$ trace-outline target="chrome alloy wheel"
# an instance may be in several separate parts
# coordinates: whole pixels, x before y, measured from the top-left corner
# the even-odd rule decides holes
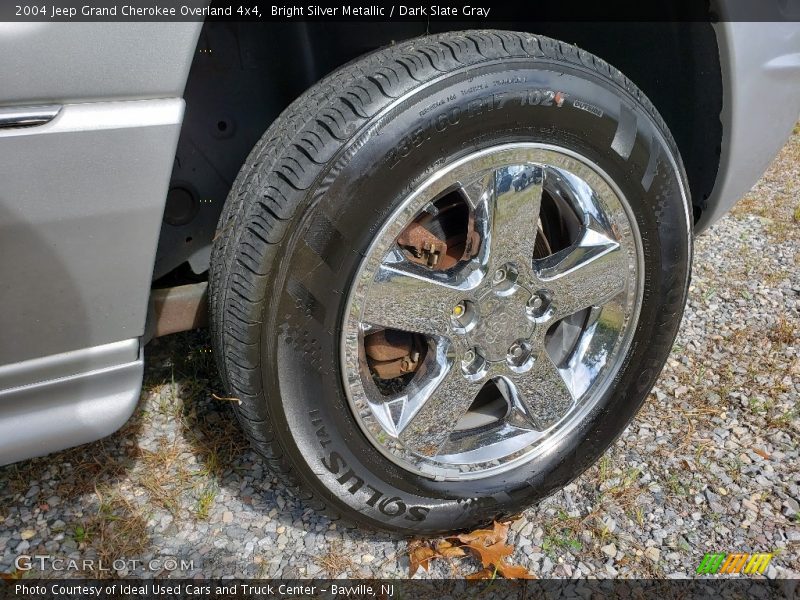
[[[594,163],[566,149],[531,142],[491,147],[469,155],[431,175],[406,197],[375,237],[354,278],[345,314],[341,342],[343,382],[353,412],[366,437],[386,456],[404,469],[439,480],[473,479],[496,474],[548,452],[589,413],[610,384],[624,359],[638,318],[643,286],[643,252],[636,222],[622,193]],[[461,238],[473,236],[472,251],[451,252],[447,262],[432,245],[412,254],[404,243],[412,226],[421,239],[449,238],[453,231],[439,231],[430,225],[443,208],[460,204],[466,217],[454,220],[468,230]],[[415,334],[414,352],[403,358],[401,374],[387,381],[367,354],[365,340],[380,331],[384,338]]]

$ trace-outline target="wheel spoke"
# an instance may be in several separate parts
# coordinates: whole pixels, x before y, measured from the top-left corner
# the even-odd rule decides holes
[[[626,254],[617,242],[593,227],[587,227],[579,241],[572,246],[536,262],[535,267],[541,285],[551,291],[554,312],[553,319],[559,319],[575,313],[591,306],[601,306],[624,290],[629,273]]]
[[[498,169],[492,175],[486,176],[462,188],[475,213],[477,227],[488,239],[489,267],[495,269],[506,263],[514,263],[522,273],[529,274],[537,232],[543,185],[544,171],[539,166],[521,165]],[[521,257],[531,257],[523,264],[517,264]]]
[[[430,335],[446,335],[448,331],[447,323],[453,308],[458,302],[461,294],[459,290],[447,285],[448,278],[443,272],[428,273],[412,265],[390,265],[384,264],[379,267],[374,280],[369,287],[364,303],[363,321],[375,325]]]
[[[525,408],[537,429],[543,431],[558,421],[573,405],[574,399],[566,383],[546,352],[542,351],[532,367],[527,372],[515,374],[511,379],[519,401]]]
[[[541,203],[543,171],[538,167],[519,167],[525,171],[518,171],[513,168],[499,169],[495,175],[494,193],[489,196],[490,246],[490,260],[493,269],[507,263],[515,263],[521,273],[529,274],[533,257]],[[516,264],[522,260],[525,264]]]
[[[400,431],[400,440],[413,451],[426,456],[435,456],[454,430],[458,422],[468,410],[481,388],[483,383],[468,380],[462,373],[457,359],[451,362],[444,375],[436,385],[420,389],[418,397],[410,399],[409,405],[416,412],[405,418]]]
[[[474,181],[461,187],[462,192],[467,199],[470,209],[485,215],[495,191],[495,174],[493,170]]]

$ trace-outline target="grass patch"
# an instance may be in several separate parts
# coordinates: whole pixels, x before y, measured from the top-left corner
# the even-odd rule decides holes
[[[359,568],[349,555],[344,549],[340,542],[333,542],[321,556],[311,557],[312,561],[320,567],[329,578],[333,578],[343,573],[349,576],[358,576],[359,572]]]
[[[78,544],[83,544],[89,541],[90,535],[86,528],[82,524],[78,524],[73,527],[72,536],[73,540]]]
[[[115,489],[99,487],[95,491],[97,508],[94,514],[72,527],[71,536],[82,551],[91,550],[99,560],[108,566],[118,559],[129,559],[145,552],[150,546],[150,539],[147,527],[148,514],[139,506],[128,499]],[[88,576],[102,578],[112,577],[116,574],[109,571],[92,571]]]
[[[208,520],[210,510],[213,506],[217,495],[217,490],[211,487],[210,487],[203,490],[199,496],[195,508],[195,519],[203,521]]]
[[[637,481],[641,475],[641,471],[636,468],[628,468],[618,483],[605,492],[605,496],[611,499],[630,516],[638,518],[635,510],[637,501],[641,493],[641,489]]]
[[[609,454],[607,453],[603,455],[598,463],[598,479],[601,484],[609,480],[611,476],[612,471],[613,467],[613,462]]]
[[[672,496],[680,497],[684,497],[688,495],[688,490],[676,473],[672,473],[665,481],[665,486]]]
[[[798,336],[795,326],[787,319],[783,316],[780,316],[777,323],[770,330],[767,334],[770,340],[777,344],[788,346],[794,344]]]
[[[565,550],[577,553],[582,550],[582,546],[581,542],[570,534],[565,533],[563,534],[549,535],[544,537],[542,545],[542,551],[552,559],[556,558],[557,550]]]

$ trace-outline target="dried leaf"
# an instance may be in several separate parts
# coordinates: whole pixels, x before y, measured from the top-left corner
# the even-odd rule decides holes
[[[503,541],[507,540],[510,523],[508,522],[502,523],[494,522],[494,526],[495,538],[496,541]]]
[[[467,579],[495,579],[499,573],[505,578],[519,578],[532,579],[536,577],[521,565],[507,564],[504,560],[513,554],[514,547],[506,543],[509,531],[509,522],[501,523],[495,521],[491,529],[480,529],[453,537],[436,541],[434,546],[431,542],[420,540],[412,541],[409,546],[410,575],[413,576],[420,567],[427,571],[431,560],[435,558],[458,558],[466,556],[468,550],[482,562],[483,570],[467,575]]]
[[[513,579],[536,579],[537,577],[531,573],[524,567],[520,565],[510,565],[503,563],[497,565],[498,571],[502,574],[504,578]]]
[[[770,460],[770,455],[766,452],[763,450],[756,448],[752,448],[753,451],[761,457],[766,460]]]
[[[465,556],[466,554],[462,547],[456,546],[445,540],[442,540],[437,543],[436,550],[443,558],[453,558]]]
[[[498,542],[487,546],[475,544],[470,544],[466,546],[475,552],[484,567],[497,566],[502,562],[506,556],[510,556],[514,551],[513,547],[502,542]]]
[[[410,566],[410,577],[412,577],[417,571],[420,566],[426,571],[428,571],[431,559],[435,558],[437,555],[435,551],[427,545],[419,545],[410,550],[409,556]]]
[[[465,544],[470,544],[477,541],[483,545],[489,545],[507,540],[509,525],[506,523],[499,523],[495,521],[491,530],[487,529],[479,529],[469,533],[458,535],[457,539]]]
[[[465,579],[472,580],[494,579],[496,574],[495,570],[487,568],[483,569],[483,570],[467,575]]]
[[[476,541],[480,541],[487,540],[494,537],[494,530],[479,529],[469,533],[456,535],[456,539],[465,544],[468,544]]]

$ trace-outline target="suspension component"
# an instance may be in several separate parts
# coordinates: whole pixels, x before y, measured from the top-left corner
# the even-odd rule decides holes
[[[418,262],[432,268],[436,268],[440,258],[447,253],[447,243],[426,229],[419,221],[414,221],[402,232],[397,241],[399,245],[409,251]]]
[[[397,238],[397,244],[408,253],[408,260],[435,270],[446,270],[454,266],[460,261],[466,261],[476,256],[480,248],[480,234],[476,231],[474,214],[460,197],[454,201],[447,197],[442,202],[432,205],[410,224]]]
[[[427,345],[423,337],[418,334],[413,334],[397,330],[381,330],[365,337],[364,344],[368,365],[375,375],[382,379],[393,379],[416,371],[424,358]]]

